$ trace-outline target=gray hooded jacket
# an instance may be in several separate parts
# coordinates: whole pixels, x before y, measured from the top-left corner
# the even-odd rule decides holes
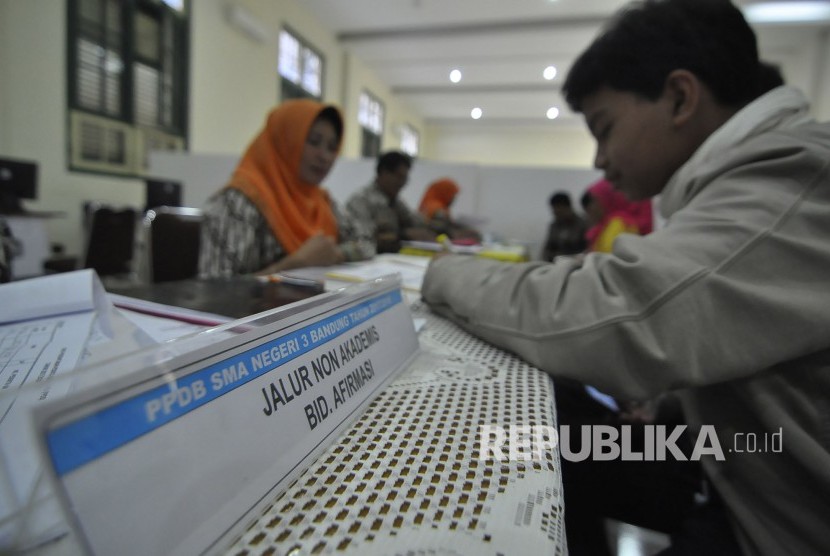
[[[725,457],[703,456],[701,460],[729,509],[739,539],[746,554],[783,555],[826,554],[830,547],[830,240],[830,125],[811,122],[803,96],[795,88],[779,87],[745,107],[708,138],[665,187],[659,201],[668,225],[648,236],[620,235],[611,254],[589,254],[583,261],[565,257],[554,262],[513,265],[455,256],[438,259],[429,269],[421,292],[432,308],[490,342],[514,352],[550,374],[580,380],[622,398],[643,399],[671,389],[681,395],[689,426],[712,425]],[[758,445],[778,432],[782,450],[761,452]],[[748,438],[757,440],[754,453],[748,453]]]

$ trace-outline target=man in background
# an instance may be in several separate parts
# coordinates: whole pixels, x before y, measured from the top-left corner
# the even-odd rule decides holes
[[[352,217],[364,223],[373,231],[377,246],[377,253],[398,252],[402,240],[435,241],[436,234],[426,227],[425,223],[419,214],[411,210],[399,197],[399,193],[407,183],[412,165],[412,158],[404,153],[396,151],[389,151],[380,155],[377,162],[375,179],[369,184],[349,197],[346,207]]]
[[[556,257],[562,255],[574,255],[584,252],[587,246],[586,236],[587,226],[585,222],[573,209],[570,196],[565,192],[560,191],[551,195],[549,202],[553,217],[553,221],[549,225],[548,232],[541,256],[542,260],[551,261]]]

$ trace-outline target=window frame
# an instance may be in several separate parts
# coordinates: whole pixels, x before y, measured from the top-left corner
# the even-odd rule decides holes
[[[108,48],[108,0],[102,0],[103,14],[95,29],[84,29],[81,19],[82,0],[68,0],[66,50],[67,167],[70,172],[80,172],[106,174],[128,177],[140,177],[146,174],[146,158],[149,150],[155,145],[172,145],[174,150],[185,150],[188,142],[189,42],[192,9],[190,0],[183,0],[181,10],[166,0],[121,0],[116,3],[119,7],[119,35],[118,46],[122,68],[118,80],[118,107],[116,111],[106,110],[107,92],[104,84],[97,107],[83,103],[80,91],[82,81],[80,44],[85,38],[95,46]],[[100,126],[101,132],[122,134],[128,151],[122,161],[116,162],[83,157],[82,126]],[[155,69],[158,77],[155,87],[156,101],[154,122],[138,123],[136,111],[136,72],[139,64]],[[154,63],[139,54],[136,33],[137,19],[143,13],[156,21],[158,30],[158,58]],[[97,65],[102,82],[106,81],[105,61]],[[166,107],[162,99],[166,92],[170,105]],[[165,83],[169,83],[169,92],[164,91]]]
[[[415,127],[408,123],[401,124],[401,130],[400,147],[401,151],[409,155],[414,158],[417,158],[420,153],[420,132]],[[415,145],[414,152],[407,148],[407,136],[414,138]]]
[[[372,157],[376,156],[380,153],[386,122],[386,109],[384,103],[375,95],[367,89],[363,89],[360,94],[358,108],[358,123],[361,129],[361,152],[363,157]],[[376,108],[380,116],[379,129],[375,130],[371,123],[373,108]],[[369,106],[364,111],[364,98]],[[367,116],[368,120],[364,122],[364,114],[368,111]]]
[[[277,43],[277,74],[279,81],[280,101],[297,98],[308,98],[320,101],[324,98],[325,86],[325,74],[326,60],[321,51],[314,46],[289,25],[282,25]],[[283,74],[282,62],[283,58],[282,45],[283,32],[288,35],[298,44],[298,68],[299,82],[295,82]],[[318,77],[320,90],[318,95],[304,87],[305,64],[305,51],[313,54],[319,62]]]

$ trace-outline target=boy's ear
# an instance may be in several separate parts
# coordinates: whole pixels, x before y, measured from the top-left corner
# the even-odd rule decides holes
[[[683,125],[697,112],[701,98],[701,83],[697,76],[688,70],[679,69],[673,71],[667,76],[664,88],[664,96],[670,102],[673,124],[678,125]]]

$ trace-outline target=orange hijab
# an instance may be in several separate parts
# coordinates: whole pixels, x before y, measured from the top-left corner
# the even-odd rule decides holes
[[[443,178],[432,183],[425,193],[419,206],[419,210],[427,219],[431,219],[437,211],[442,211],[449,217],[449,209],[452,202],[460,190],[457,184],[452,180],[447,178]]]
[[[300,166],[307,136],[316,118],[327,106],[309,99],[288,100],[269,113],[264,129],[253,139],[232,176],[228,186],[240,190],[262,213],[278,241],[289,254],[294,252],[311,237],[320,232],[337,240],[338,234],[337,223],[326,191],[317,185],[302,181],[300,177]]]

